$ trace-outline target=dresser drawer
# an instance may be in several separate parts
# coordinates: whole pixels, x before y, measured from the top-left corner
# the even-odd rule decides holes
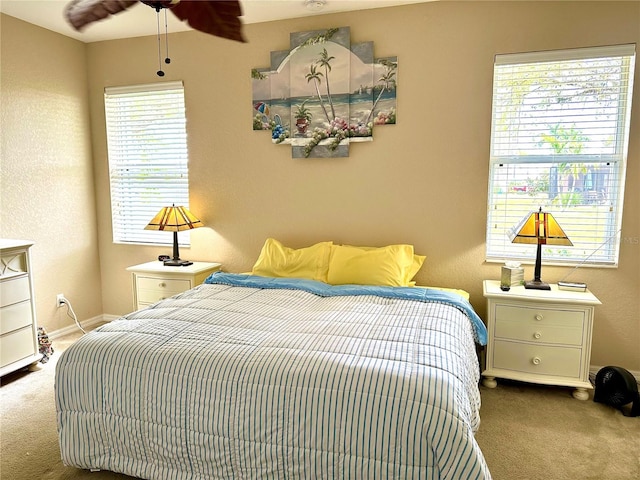
[[[0,308],[0,334],[4,334],[32,324],[33,320],[31,307],[31,303],[29,301],[26,301],[11,305]]]
[[[13,276],[23,274],[28,272],[27,267],[27,254],[25,251],[17,252],[4,251],[0,254],[1,264],[6,266],[0,274],[0,278],[9,278]]]
[[[573,378],[581,378],[580,370],[582,349],[578,348],[536,345],[498,340],[494,340],[493,367],[497,369],[512,370],[534,374],[559,376]]]
[[[25,301],[30,299],[30,295],[29,280],[27,276],[23,276],[23,277],[7,280],[0,282],[0,306],[2,307]]]
[[[154,303],[158,301],[183,292],[191,288],[191,281],[187,279],[166,279],[154,277],[147,277],[137,276],[137,295],[138,303]]]
[[[30,356],[34,355],[34,340],[32,328],[33,327],[29,326],[0,337],[0,361],[3,367],[4,366]]]

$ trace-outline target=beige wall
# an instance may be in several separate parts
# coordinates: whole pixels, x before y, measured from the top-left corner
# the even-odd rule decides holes
[[[38,323],[53,331],[72,324],[65,308],[56,309],[56,293],[65,293],[81,321],[102,315],[101,281],[98,260],[97,231],[88,103],[86,48],[82,43],[4,15],[1,26],[1,136],[0,167],[1,171],[0,236],[35,241],[32,254]]]
[[[493,59],[494,54],[624,43],[640,43],[640,2],[442,2],[248,25],[245,29],[249,44],[239,44],[194,32],[170,35],[171,62],[164,80],[184,80],[187,108],[192,210],[209,226],[192,232],[193,248],[180,250],[183,258],[220,261],[229,272],[250,270],[266,237],[273,236],[292,246],[303,246],[320,240],[373,245],[401,242],[411,243],[428,258],[418,277],[419,283],[464,288],[482,317],[485,313],[481,284],[484,278],[498,278],[500,265],[484,263],[484,251]],[[292,159],[289,147],[271,145],[267,133],[251,131],[249,104],[251,97],[250,69],[269,65],[269,52],[289,47],[289,32],[350,25],[353,42],[373,40],[377,56],[399,56],[398,125],[376,129],[374,143],[353,144],[348,159]],[[111,242],[109,193],[103,100],[103,87],[158,81],[155,37],[92,43],[87,48],[90,108],[104,313],[121,314],[131,309],[132,297],[126,266],[150,260],[170,249],[116,245]],[[619,269],[582,269],[571,277],[585,281],[604,304],[596,310],[592,361],[594,365],[620,365],[632,370],[640,370],[640,157],[640,60],[637,64],[624,217]],[[558,281],[568,268],[543,267],[544,280]]]

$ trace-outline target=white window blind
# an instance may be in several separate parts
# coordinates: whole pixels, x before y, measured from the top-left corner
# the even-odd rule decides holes
[[[511,243],[506,233],[528,213],[541,208],[552,213],[573,243],[573,247],[543,247],[543,260],[548,263],[574,263],[586,260],[586,264],[617,265],[618,258],[629,129],[635,55],[635,45],[614,46],[519,54],[499,55],[495,57],[487,227],[487,260],[501,261],[507,259],[527,260],[535,258],[536,246]]]
[[[143,230],[149,221],[165,206],[178,205],[188,207],[189,195],[185,108],[182,82],[162,82],[164,83],[119,87],[109,87],[105,89],[105,103],[112,211],[113,241],[119,243],[171,244],[174,236],[168,232]],[[181,232],[178,237],[181,244],[189,245],[189,232]]]

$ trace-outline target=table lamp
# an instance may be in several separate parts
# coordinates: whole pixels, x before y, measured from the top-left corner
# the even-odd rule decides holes
[[[204,226],[200,220],[184,206],[177,206],[173,205],[170,207],[163,207],[160,211],[149,223],[144,230],[154,230],[169,231],[173,232],[173,258],[169,260],[164,261],[164,266],[188,266],[194,262],[184,261],[179,258],[179,250],[177,232],[192,229]]]
[[[563,230],[559,225],[551,213],[543,212],[541,206],[539,211],[530,213],[525,216],[520,223],[509,230],[508,235],[512,243],[537,244],[537,250],[534,274],[534,280],[525,282],[525,289],[551,290],[550,286],[546,283],[541,281],[541,249],[543,245],[571,246],[573,245]]]

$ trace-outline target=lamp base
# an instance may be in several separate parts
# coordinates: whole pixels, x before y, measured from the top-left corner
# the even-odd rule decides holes
[[[192,263],[194,262],[177,259],[178,260],[172,259],[173,260],[168,260],[164,261],[164,266],[188,266],[194,264]]]
[[[525,289],[547,290],[551,290],[551,287],[547,283],[540,281],[533,280],[531,281],[526,281],[524,285]]]

